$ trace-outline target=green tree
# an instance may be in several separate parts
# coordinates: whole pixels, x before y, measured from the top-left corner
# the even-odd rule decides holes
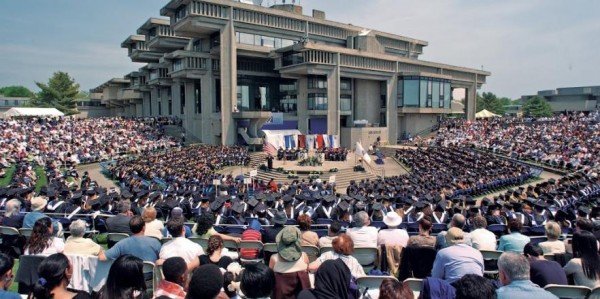
[[[7,97],[28,97],[30,98],[34,96],[33,92],[27,88],[23,86],[8,86],[0,88],[0,94],[1,94]]]
[[[504,105],[502,100],[500,99],[494,94],[490,92],[485,92],[482,94],[477,96],[477,112],[485,109],[496,114],[503,115],[505,111]]]
[[[76,99],[79,93],[79,84],[65,72],[58,71],[52,75],[47,84],[36,82],[36,84],[41,90],[34,99],[30,102],[30,106],[41,107],[51,107],[56,108],[67,115],[77,114],[78,112],[75,99]]]
[[[539,117],[547,117],[553,115],[552,109],[545,99],[539,96],[533,96],[524,103],[523,107],[523,111],[524,115],[528,116]]]

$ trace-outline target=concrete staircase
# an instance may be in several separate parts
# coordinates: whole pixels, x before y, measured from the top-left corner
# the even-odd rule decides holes
[[[247,167],[256,169],[261,165],[266,163],[266,159],[267,155],[264,151],[260,151],[256,152],[253,152],[249,153],[250,160],[248,165]]]
[[[337,172],[330,172],[327,170],[323,171],[323,174],[319,175],[319,178],[323,181],[328,181],[333,174],[336,178],[336,185],[338,192],[344,193],[347,186],[349,186],[351,180],[359,181],[366,178],[372,179],[376,177],[376,176],[368,172],[356,172],[351,169],[341,169]],[[282,183],[286,182],[290,183],[294,180],[301,180],[303,179],[308,182],[309,180],[309,174],[297,174],[298,178],[296,179],[292,179],[288,178],[288,174],[281,173],[274,170],[272,171],[264,171],[259,169],[256,179],[262,180],[266,182],[273,178],[277,183]]]

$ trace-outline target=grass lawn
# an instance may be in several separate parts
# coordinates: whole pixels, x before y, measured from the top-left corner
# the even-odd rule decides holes
[[[43,167],[41,166],[36,166],[34,170],[36,175],[38,178],[38,179],[35,185],[35,192],[38,193],[42,187],[47,185],[48,183],[47,177]]]
[[[11,165],[10,167],[6,169],[5,177],[0,179],[0,187],[5,187],[9,185],[10,184],[16,170],[16,166],[15,165]]]

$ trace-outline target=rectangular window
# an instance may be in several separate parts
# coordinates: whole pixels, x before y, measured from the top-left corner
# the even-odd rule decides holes
[[[158,103],[158,114],[159,116],[162,115],[162,104],[160,100]]]
[[[238,85],[237,88],[237,107],[238,111],[248,111],[250,108],[250,87],[245,85]]]
[[[401,79],[399,79],[397,85],[397,107],[402,107],[404,106],[403,99],[403,91],[404,86],[403,82],[405,82]]]
[[[194,108],[195,114],[201,114],[201,99],[200,101],[201,93],[201,82],[200,80],[196,80],[194,83],[194,100],[195,106]]]
[[[380,107],[382,108],[386,108],[387,106],[387,82],[383,81],[381,82],[380,83]]]
[[[238,32],[239,36],[239,38],[238,42],[242,44],[255,45],[255,38],[253,34],[244,33],[242,32]]]
[[[172,106],[172,100],[170,97],[168,100],[168,113],[169,117],[171,115],[173,115]]]
[[[341,95],[340,98],[340,110],[343,111],[352,111],[352,96],[350,95]]]
[[[185,105],[186,101],[185,94],[185,84],[181,84],[180,87],[180,114],[185,114]]]
[[[404,80],[404,84],[403,103],[404,107],[419,107],[420,81],[418,80]]]
[[[220,79],[216,79],[215,82],[215,103],[214,107],[213,112],[220,112],[221,110],[221,84]]]
[[[427,83],[426,107],[432,107],[432,103],[433,85],[433,81],[428,80]]]
[[[352,89],[352,83],[351,79],[347,78],[344,78],[340,79],[340,90],[349,91]]]
[[[200,39],[196,39],[193,43],[192,50],[196,52],[202,52],[202,40]]]
[[[308,110],[327,110],[328,108],[328,101],[327,94],[323,93],[309,93],[308,96]]]
[[[327,87],[327,78],[324,76],[312,76],[308,78],[308,88],[311,89],[326,89]]]
[[[445,84],[444,82],[440,82],[439,87],[439,108],[443,108],[445,103],[444,104],[445,96]]]

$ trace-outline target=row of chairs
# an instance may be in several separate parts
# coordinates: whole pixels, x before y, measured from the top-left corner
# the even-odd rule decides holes
[[[588,287],[580,286],[550,284],[544,287],[544,289],[560,298],[579,298],[583,299],[600,298],[600,286],[592,290]],[[394,277],[390,276],[366,276],[357,279],[357,284],[362,291],[366,289],[370,290],[379,289],[382,282],[386,279],[391,279],[398,280]],[[423,279],[413,278],[409,278],[403,281],[410,288],[413,293],[415,298],[419,298],[420,293],[423,285]]]

